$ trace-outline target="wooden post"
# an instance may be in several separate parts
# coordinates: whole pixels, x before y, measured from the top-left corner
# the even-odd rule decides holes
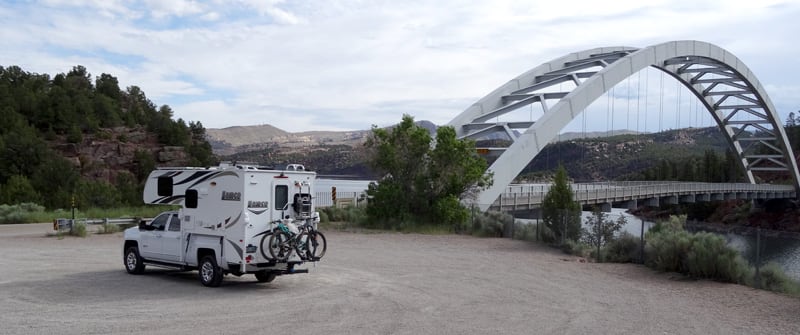
[[[760,230],[761,232],[760,225],[757,229],[756,248],[755,271],[755,285],[756,289],[761,289],[760,276]]]
[[[641,219],[641,223],[640,240],[640,263],[644,265],[644,219]]]

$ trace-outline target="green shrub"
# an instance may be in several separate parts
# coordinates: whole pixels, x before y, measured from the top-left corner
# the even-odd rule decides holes
[[[82,237],[86,237],[87,233],[87,227],[85,223],[81,222],[74,222],[72,228],[69,233],[69,235],[73,236]]]
[[[432,215],[435,223],[450,226],[456,226],[468,219],[470,215],[470,211],[461,204],[458,198],[454,195],[448,195],[443,198],[437,200],[434,205],[434,209]]]
[[[22,204],[10,205],[0,205],[0,224],[4,224],[27,223],[34,222],[34,219],[44,211],[44,207],[34,203],[20,203]]]
[[[515,222],[513,238],[516,239],[528,241],[537,241],[536,230],[536,224],[534,223],[529,224],[523,223],[517,223]]]
[[[100,230],[96,233],[101,234],[111,234],[116,233],[120,231],[120,227],[115,224],[111,224],[105,223],[100,226]]]
[[[763,289],[778,292],[786,293],[794,295],[800,295],[800,284],[794,281],[786,275],[779,265],[771,262],[764,266],[760,270],[760,283],[759,287]]]
[[[326,223],[330,221],[326,212],[324,210],[318,212],[321,224],[322,223]]]
[[[514,218],[509,214],[493,211],[484,212],[476,213],[473,215],[471,225],[465,232],[476,236],[487,237],[502,237],[504,232],[504,226],[514,224]]]
[[[367,219],[366,210],[362,207],[353,207],[339,208],[330,206],[332,207],[325,207],[320,209],[320,217],[321,221],[325,218],[326,222],[345,222],[356,225],[362,226],[366,224]]]
[[[631,262],[639,259],[640,247],[640,239],[626,232],[618,237],[613,239],[607,243],[602,251],[604,260],[610,262],[624,263]]]
[[[709,233],[701,233],[693,234],[683,230],[682,218],[673,218],[664,224],[657,224],[658,230],[648,232],[648,242],[646,246],[646,264],[655,269],[667,272],[679,272],[695,278],[705,278],[734,283],[745,283],[749,275],[749,266],[735,250],[729,247],[723,237]]]
[[[686,219],[686,215],[681,215],[679,216],[670,216],[668,220],[664,221],[658,221],[647,231],[647,235],[659,233],[665,230],[671,230],[675,231],[684,230],[684,227]]]
[[[593,251],[593,248],[587,244],[580,242],[581,241],[566,240],[564,244],[561,245],[561,250],[568,254],[577,256],[581,257],[585,257],[590,256]]]
[[[688,253],[691,245],[691,238],[689,233],[683,230],[677,231],[668,229],[658,233],[651,234],[647,242],[645,250],[646,254],[646,264],[650,267],[660,271],[685,273],[687,270],[683,260]]]

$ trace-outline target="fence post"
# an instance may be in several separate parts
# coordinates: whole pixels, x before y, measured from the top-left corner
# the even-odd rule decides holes
[[[760,235],[761,230],[760,225],[757,229],[756,247],[755,274],[755,288],[757,289],[761,289],[760,276]]]
[[[639,250],[640,256],[640,264],[644,264],[644,219],[641,219],[641,223],[640,240],[640,252]]]

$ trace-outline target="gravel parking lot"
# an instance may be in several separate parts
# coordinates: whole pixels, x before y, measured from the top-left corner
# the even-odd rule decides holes
[[[205,288],[199,283],[196,271],[176,272],[149,267],[144,275],[135,276],[125,273],[121,254],[122,234],[92,235],[86,238],[65,238],[45,237],[51,225],[0,225],[0,334],[97,334],[120,333],[175,334],[285,333],[290,334],[531,334],[796,334],[800,332],[800,299],[730,284],[686,280],[674,274],[657,273],[638,265],[584,263],[550,248],[520,241],[452,236],[433,236],[410,234],[363,234],[327,232],[329,247],[325,258],[307,274],[278,277],[273,283],[258,283],[251,274],[242,277],[226,276],[220,288]]]

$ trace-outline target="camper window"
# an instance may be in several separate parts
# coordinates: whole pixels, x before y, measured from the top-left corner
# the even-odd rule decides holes
[[[277,185],[275,188],[275,202],[274,200],[276,210],[283,210],[288,203],[288,185]]]

